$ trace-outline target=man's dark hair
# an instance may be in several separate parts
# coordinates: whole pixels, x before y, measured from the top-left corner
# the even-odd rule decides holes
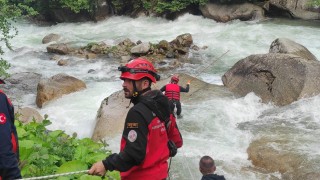
[[[213,159],[209,156],[203,156],[200,160],[199,165],[202,172],[207,174],[208,173],[213,173],[214,169],[215,170],[214,166],[215,168],[215,163]]]
[[[151,87],[152,83],[151,79],[150,79],[147,77],[143,77],[141,80],[141,81],[146,80],[150,81],[149,82],[149,87]]]

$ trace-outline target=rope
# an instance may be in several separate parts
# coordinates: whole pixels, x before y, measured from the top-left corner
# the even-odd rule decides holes
[[[207,69],[217,62],[218,61],[226,54],[231,50],[228,50],[225,52],[213,61],[203,69],[196,74],[195,77],[199,77],[200,75],[201,74]],[[193,79],[190,80],[190,81],[191,82]]]
[[[88,173],[89,170],[82,170],[80,171],[71,172],[67,173],[63,173],[52,175],[43,176],[35,177],[28,178],[18,179],[16,180],[35,180],[44,179],[55,178],[61,176],[65,176],[77,174],[84,173]],[[109,179],[114,180],[114,178],[106,174],[106,175]]]
[[[171,164],[172,157],[170,157],[170,158],[167,174],[168,172],[168,180],[170,180],[170,171],[169,173]]]
[[[200,75],[201,74],[210,67],[218,61],[231,50],[228,50],[222,54],[208,65],[201,70],[202,71],[198,71],[198,72],[195,76],[195,77],[199,77]],[[193,80],[195,79],[191,79],[190,82]]]
[[[70,175],[82,173],[86,173],[90,170],[81,170],[83,171],[78,171],[66,173],[62,173],[53,175],[42,176],[29,178],[19,179],[17,180],[31,180],[44,179],[53,178],[61,176],[65,176]]]
[[[186,165],[189,172],[191,176],[192,180],[196,180],[195,179],[191,170],[188,164],[188,161],[184,152],[182,148],[181,149],[182,155],[184,160],[186,161],[185,165]]]
[[[210,67],[219,60],[226,54],[231,50],[228,50],[221,55],[221,56],[216,59],[203,69],[200,71],[199,72],[196,76],[196,77],[200,77],[198,76],[205,71],[208,67]],[[207,84],[205,83],[202,87],[197,89],[197,90],[193,92],[188,96],[191,96],[195,93],[202,89],[203,88],[209,84]],[[193,80],[195,79],[191,79],[190,82]]]

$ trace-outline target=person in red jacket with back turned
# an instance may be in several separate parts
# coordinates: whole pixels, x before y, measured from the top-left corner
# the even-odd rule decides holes
[[[15,125],[14,124],[14,108],[11,103],[11,102],[0,88],[0,180],[5,180],[20,179],[21,177],[20,170],[18,166],[19,152],[18,142],[18,138]],[[5,84],[3,80],[0,79],[0,84]]]
[[[179,76],[177,75],[173,75],[175,76],[172,76],[170,83],[164,86],[160,89],[163,92],[165,92],[165,96],[167,96],[169,100],[170,104],[171,111],[174,115],[174,110],[176,106],[177,110],[176,113],[178,118],[182,118],[181,111],[182,113],[180,98],[180,92],[189,92],[190,82],[189,80],[186,86],[186,88],[184,88],[178,85],[179,80]]]
[[[167,178],[168,174],[168,160],[171,153],[171,150],[168,145],[170,133],[167,133],[167,128],[166,124],[173,124],[165,121],[170,119],[170,111],[168,99],[158,90],[151,90],[151,84],[156,82],[160,77],[153,66],[148,60],[140,58],[129,61],[125,66],[121,66],[117,69],[122,72],[120,77],[123,81],[122,85],[125,97],[131,101],[134,105],[128,112],[125,122],[121,140],[120,152],[112,154],[104,160],[95,163],[90,169],[88,173],[94,175],[98,175],[103,176],[107,170],[111,171],[115,170],[120,171],[121,179],[124,180],[145,180],[149,179],[156,180],[163,180]],[[182,142],[176,146],[182,146]]]

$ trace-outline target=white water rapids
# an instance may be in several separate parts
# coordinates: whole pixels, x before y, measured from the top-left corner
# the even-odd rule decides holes
[[[70,134],[76,132],[80,138],[92,136],[96,114],[102,100],[114,92],[121,89],[121,83],[117,69],[118,64],[100,59],[93,62],[76,58],[71,58],[74,64],[69,66],[58,66],[56,61],[48,59],[45,54],[47,45],[41,43],[43,37],[51,33],[61,34],[64,42],[71,42],[78,45],[85,45],[91,42],[99,42],[103,41],[107,44],[114,45],[126,38],[137,41],[157,43],[162,40],[171,41],[179,35],[186,33],[191,33],[195,45],[200,47],[207,46],[209,47],[192,56],[202,60],[193,64],[187,64],[175,71],[195,75],[222,54],[228,50],[230,51],[218,61],[197,77],[209,83],[222,85],[221,76],[239,60],[253,54],[259,54],[268,53],[271,42],[278,38],[288,38],[304,46],[320,60],[320,24],[309,22],[275,19],[262,22],[247,22],[235,21],[227,23],[218,23],[212,20],[192,15],[185,15],[174,21],[170,21],[159,18],[144,17],[133,19],[126,17],[115,17],[96,23],[63,23],[48,27],[41,27],[24,22],[20,22],[16,25],[20,33],[11,41],[15,52],[6,52],[4,56],[11,64],[10,73],[25,72],[37,72],[48,78],[59,73],[66,73],[86,82],[87,89],[63,97],[46,105],[41,110],[35,106],[35,94],[28,94],[17,103],[22,106],[27,106],[35,108],[43,115],[48,114],[53,124],[48,128],[53,129],[61,129]],[[183,103],[182,108],[184,118],[177,121],[184,139],[184,145],[176,157],[171,160],[170,179],[187,180],[197,180],[201,178],[197,163],[202,155],[210,155],[216,160],[217,168],[216,173],[223,175],[229,180],[248,179],[271,179],[271,176],[281,178],[278,172],[270,174],[258,173],[250,170],[251,163],[248,159],[247,149],[252,139],[263,135],[276,126],[284,129],[281,134],[293,142],[289,149],[295,148],[311,159],[319,160],[319,155],[320,144],[318,139],[320,132],[320,96],[298,101],[292,105],[280,108],[269,104],[262,104],[259,98],[252,93],[242,98],[223,98],[209,97],[200,103]],[[119,137],[108,142],[113,151],[118,151]],[[87,73],[91,69],[95,70],[95,73]],[[270,132],[277,136],[278,131]],[[316,162],[316,166],[320,167],[320,162]],[[244,128],[238,128],[241,123]]]

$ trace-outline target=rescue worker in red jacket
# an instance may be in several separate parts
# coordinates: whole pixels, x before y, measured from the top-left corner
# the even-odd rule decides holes
[[[168,137],[164,121],[160,120],[160,115],[164,119],[170,117],[170,111],[168,99],[158,90],[151,90],[151,84],[156,82],[160,77],[151,63],[147,60],[141,58],[137,58],[118,68],[121,73],[120,77],[123,81],[122,85],[125,98],[128,98],[134,105],[129,111],[125,120],[124,129],[122,135],[120,151],[109,156],[106,159],[96,163],[91,167],[88,173],[94,175],[98,175],[103,176],[107,170],[110,171],[115,170],[120,171],[121,179],[124,180],[147,180],[145,179],[161,180],[166,179],[168,175],[168,162],[170,151],[168,147]],[[157,110],[153,110],[155,106]]]
[[[180,98],[180,92],[189,92],[190,82],[189,80],[185,88],[178,85],[179,80],[179,76],[175,75],[173,76],[172,77],[170,83],[162,87],[160,90],[165,92],[165,96],[167,96],[169,100],[171,109],[171,112],[174,113],[175,106],[177,109],[176,114],[178,118],[182,118],[181,111],[182,113]]]
[[[20,170],[18,166],[19,153],[18,142],[18,138],[15,125],[14,124],[14,108],[11,103],[11,102],[0,88],[0,180],[5,180],[20,179],[21,177]],[[0,79],[0,83],[4,85],[4,81]]]

